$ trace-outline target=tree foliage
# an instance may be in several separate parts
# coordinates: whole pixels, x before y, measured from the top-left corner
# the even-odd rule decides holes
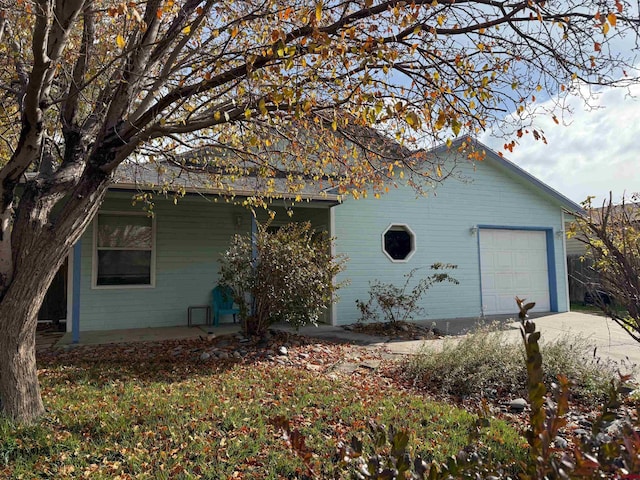
[[[269,225],[259,225],[255,237],[235,235],[230,246],[219,261],[221,282],[233,289],[235,302],[239,305],[243,330],[249,335],[263,335],[271,324],[278,322],[286,322],[297,328],[311,323],[316,324],[324,312],[335,298],[335,292],[342,285],[334,281],[336,275],[344,270],[346,259],[333,257],[331,253],[331,239],[324,233],[315,233],[309,222],[303,223],[291,223],[273,231],[269,231]]]
[[[507,111],[517,111],[517,120],[508,124],[517,131],[529,124],[534,96],[568,95],[578,82],[590,85],[622,85],[636,81],[631,57],[619,54],[620,41],[633,45],[638,33],[637,14],[622,0],[598,0],[554,2],[522,0],[413,1],[383,0],[336,1],[310,0],[277,1],[151,0],[0,0],[0,325],[0,337],[8,344],[0,346],[0,395],[6,415],[24,420],[36,418],[43,410],[35,369],[34,336],[37,311],[57,268],[96,213],[117,166],[132,156],[143,161],[169,162],[189,170],[208,171],[213,185],[224,186],[226,180],[253,174],[268,178],[265,194],[274,193],[276,177],[284,179],[288,193],[297,196],[310,181],[361,197],[372,184],[376,195],[403,172],[419,172],[411,183],[442,179],[448,173],[424,155],[409,155],[410,148],[453,135],[473,134],[490,127]],[[404,148],[395,147],[369,126],[382,128]]]
[[[611,194],[609,200],[600,208],[592,208],[590,199],[585,202],[586,211],[582,214],[576,214],[576,221],[571,225],[570,235],[586,246],[585,257],[593,262],[592,268],[597,276],[598,282],[589,284],[590,294],[596,305],[626,331],[635,340],[640,342],[640,213],[638,207],[638,197],[634,195],[630,203],[624,200],[618,205],[613,204]]]

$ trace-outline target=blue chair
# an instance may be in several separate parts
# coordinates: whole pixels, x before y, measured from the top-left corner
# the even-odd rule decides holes
[[[233,291],[228,286],[218,285],[212,291],[212,300],[213,322],[214,326],[218,326],[220,317],[222,315],[233,315],[233,320],[236,324],[236,315],[239,314],[239,308],[234,308]]]

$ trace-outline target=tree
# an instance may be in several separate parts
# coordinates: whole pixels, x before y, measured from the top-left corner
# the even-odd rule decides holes
[[[527,105],[535,95],[568,95],[577,81],[591,85],[623,85],[636,80],[630,63],[617,51],[620,38],[637,36],[638,22],[625,2],[606,0],[554,2],[523,0],[413,0],[307,1],[243,0],[222,3],[211,0],[130,0],[0,0],[0,151],[3,156],[0,177],[0,392],[3,414],[23,422],[34,421],[43,411],[36,371],[34,344],[36,315],[47,288],[64,257],[95,215],[117,166],[132,155],[152,161],[161,158],[195,170],[195,162],[185,163],[185,152],[196,147],[203,153],[213,182],[248,174],[285,177],[292,194],[308,181],[337,185],[358,197],[372,184],[376,194],[397,171],[412,172],[420,160],[420,172],[406,181],[437,180],[446,174],[426,157],[397,155],[371,127],[379,127],[407,148],[452,135],[471,134],[492,126],[505,111],[516,110],[521,117],[517,129],[528,126]]]
[[[631,204],[624,200],[618,205],[613,204],[611,195],[601,208],[592,208],[590,198],[583,204],[586,208],[585,213],[577,213],[569,234],[577,240],[586,245],[585,258],[592,262],[592,268],[597,278],[597,283],[590,282],[588,288],[595,305],[620,326],[636,341],[640,343],[640,213],[637,194],[633,196]]]

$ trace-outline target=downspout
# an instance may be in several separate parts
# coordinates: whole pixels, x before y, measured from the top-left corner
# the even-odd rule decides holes
[[[256,214],[252,208],[251,223],[251,243],[252,247],[251,260],[252,267],[255,271],[257,264],[258,251],[257,250],[257,240],[258,230],[257,225]],[[255,299],[252,294],[250,302],[251,308],[250,316],[255,316],[256,312],[256,308]]]

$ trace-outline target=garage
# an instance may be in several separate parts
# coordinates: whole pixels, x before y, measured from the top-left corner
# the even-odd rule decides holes
[[[547,230],[497,229],[481,228],[479,240],[482,305],[484,315],[517,313],[517,308],[513,297],[525,298],[536,303],[535,312],[546,312],[551,310],[547,241]]]

